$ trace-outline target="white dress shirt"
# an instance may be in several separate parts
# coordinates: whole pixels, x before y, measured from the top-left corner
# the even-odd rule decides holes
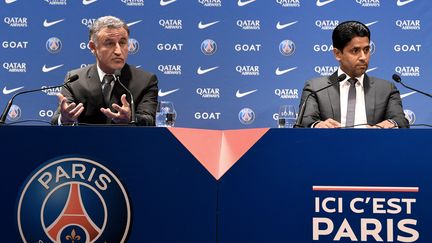
[[[367,127],[363,124],[367,124],[365,100],[364,88],[363,84],[364,78],[364,74],[359,77],[352,77],[358,80],[355,84],[356,88],[356,100],[355,113],[354,128],[363,128]],[[339,83],[340,95],[341,127],[345,127],[346,125],[347,108],[348,100],[348,95],[350,84],[347,80],[351,78],[347,75],[346,79]],[[338,76],[344,73],[339,67]]]

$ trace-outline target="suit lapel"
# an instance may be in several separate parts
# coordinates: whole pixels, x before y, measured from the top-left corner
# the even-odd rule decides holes
[[[91,95],[88,99],[91,99],[93,104],[95,104],[95,107],[107,107],[103,104],[105,104],[102,93],[102,84],[101,84],[97,70],[96,64],[89,68],[87,75],[87,87]]]
[[[369,78],[365,73],[363,85],[364,87],[366,112],[367,120],[368,123],[374,123],[374,119],[375,101],[375,89],[373,88],[374,82],[373,80],[369,79]]]
[[[340,103],[340,93],[339,84],[335,84],[334,86],[330,87],[329,86],[328,93],[329,99],[333,112],[333,117],[336,121],[340,122],[341,118]],[[336,72],[330,76],[328,80],[328,84],[330,84],[337,81],[337,72]]]

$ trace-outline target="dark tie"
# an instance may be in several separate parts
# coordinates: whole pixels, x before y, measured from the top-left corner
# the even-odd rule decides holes
[[[351,84],[350,85],[348,96],[348,101],[346,118],[346,122],[345,126],[347,127],[351,127],[354,126],[355,116],[356,96],[356,89],[355,85],[357,81],[357,79],[353,78],[351,78],[347,81]]]
[[[106,104],[108,108],[110,105],[111,96],[112,88],[111,82],[114,80],[114,76],[112,75],[108,75],[108,74],[104,76],[102,86],[102,91],[104,99],[105,104]]]

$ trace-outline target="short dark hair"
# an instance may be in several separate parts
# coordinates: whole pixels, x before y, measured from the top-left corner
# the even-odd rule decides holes
[[[116,17],[112,16],[104,16],[95,20],[93,24],[91,26],[89,30],[89,39],[92,40],[96,44],[97,40],[96,36],[101,29],[106,28],[116,28],[114,29],[120,28],[124,28],[127,32],[129,36],[130,32],[130,31],[126,23],[122,20]]]
[[[355,37],[368,37],[368,38],[370,42],[370,31],[368,27],[364,24],[358,21],[347,21],[340,23],[334,30],[332,34],[333,47],[338,49],[343,52],[343,49],[347,44],[349,42]]]

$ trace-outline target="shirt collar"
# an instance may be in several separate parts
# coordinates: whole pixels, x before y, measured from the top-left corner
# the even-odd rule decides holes
[[[348,79],[352,78],[349,76],[344,72],[343,72],[341,68],[339,66],[337,73],[338,77],[343,74],[347,75],[346,76],[346,78],[342,81],[340,82],[340,86],[343,86],[348,85]],[[364,75],[363,73],[360,77],[353,77],[357,79],[359,84],[363,87]]]
[[[106,73],[100,68],[98,64],[96,64],[97,69],[99,77],[100,82],[102,83],[103,81],[104,76],[108,74]],[[111,75],[113,75],[112,73]]]

